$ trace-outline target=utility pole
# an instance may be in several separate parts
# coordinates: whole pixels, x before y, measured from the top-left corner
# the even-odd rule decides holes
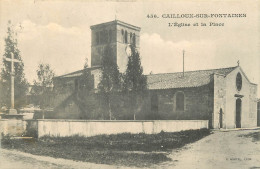
[[[184,76],[184,58],[185,50],[183,50],[183,78]]]

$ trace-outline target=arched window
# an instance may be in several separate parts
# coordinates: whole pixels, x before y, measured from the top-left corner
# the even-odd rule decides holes
[[[236,86],[238,91],[240,91],[242,87],[242,77],[240,73],[237,73],[236,80]]]
[[[182,92],[177,92],[176,97],[176,110],[183,111],[184,111],[184,93]]]
[[[125,33],[125,43],[128,43],[128,34],[126,30]]]
[[[132,44],[133,43],[132,38],[132,33],[130,33],[130,44]]]
[[[124,39],[124,30],[122,28],[121,32],[122,36],[122,42],[124,43],[125,42]]]

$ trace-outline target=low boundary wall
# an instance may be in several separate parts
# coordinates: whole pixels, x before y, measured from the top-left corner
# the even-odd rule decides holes
[[[123,121],[104,121],[72,120],[63,120],[59,119],[59,120],[46,119],[44,120],[38,120],[38,128],[37,126],[38,133],[38,137],[47,136],[61,137],[77,135],[86,137],[104,134],[110,135],[109,134],[129,133],[136,134],[140,133],[153,134],[160,133],[161,131],[168,132],[175,132],[185,130],[208,128],[208,120],[154,120],[138,121],[140,120],[132,121],[127,120]]]
[[[0,119],[0,133],[3,133],[4,135],[17,136],[21,136],[25,133],[30,133],[38,135],[38,137],[48,136],[59,137],[72,136],[76,135],[88,137],[97,135],[108,134],[106,135],[112,134],[129,133],[136,134],[140,133],[153,134],[160,133],[161,131],[168,132],[176,132],[184,130],[193,130],[197,129],[208,128],[208,120],[144,120],[146,121],[134,120],[136,121],[130,120],[113,121],[107,120],[73,120],[55,119],[33,120],[20,120],[4,119]]]
[[[26,130],[26,128],[27,122],[23,120],[9,119],[0,119],[0,134],[8,135],[13,136],[22,136]]]

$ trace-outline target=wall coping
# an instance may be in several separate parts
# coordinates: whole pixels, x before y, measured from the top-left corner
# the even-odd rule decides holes
[[[66,119],[39,119],[35,120],[36,121],[48,121],[65,122],[203,122],[201,121],[206,122],[210,121],[208,120],[82,120]],[[29,119],[31,120],[25,120],[28,121],[34,121],[34,120]]]
[[[24,121],[26,120],[20,119],[0,119],[0,121]]]

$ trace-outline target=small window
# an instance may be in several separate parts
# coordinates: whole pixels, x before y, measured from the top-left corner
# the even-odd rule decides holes
[[[128,34],[126,30],[125,33],[125,43],[128,43]]]
[[[124,30],[122,28],[121,32],[122,36],[122,42],[124,43],[125,42],[124,35]]]
[[[184,93],[182,92],[178,92],[176,95],[176,110],[181,111],[185,110],[184,109]]]

